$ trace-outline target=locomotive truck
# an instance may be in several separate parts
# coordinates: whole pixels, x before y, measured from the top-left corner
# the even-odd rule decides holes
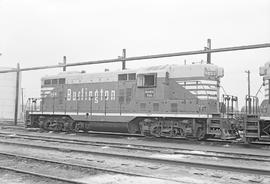
[[[61,131],[91,131],[114,132],[137,134],[159,137],[187,137],[201,139],[209,137],[215,137],[225,139],[236,138],[237,134],[236,128],[237,124],[237,120],[232,114],[220,112],[225,103],[220,103],[219,95],[220,87],[220,81],[224,74],[224,69],[212,64],[198,63],[200,64],[171,65],[155,66],[146,68],[132,69],[128,69],[116,71],[107,71],[100,73],[70,72],[63,72],[56,75],[46,76],[41,79],[41,88],[40,109],[38,112],[31,109],[27,117],[26,125],[29,127],[38,127],[46,130]]]

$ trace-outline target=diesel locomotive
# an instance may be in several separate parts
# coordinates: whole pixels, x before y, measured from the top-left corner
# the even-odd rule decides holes
[[[159,137],[169,137],[173,138],[180,137],[203,139],[212,137],[224,139],[234,139],[239,137],[239,130],[243,130],[247,129],[246,135],[249,140],[260,139],[263,131],[263,135],[269,138],[270,128],[269,118],[262,118],[257,112],[262,109],[256,108],[256,112],[248,113],[249,116],[239,113],[235,113],[234,104],[237,103],[237,97],[226,95],[220,99],[220,82],[224,74],[224,69],[213,64],[197,63],[198,64],[172,65],[156,66],[145,68],[141,68],[134,70],[128,69],[116,71],[107,71],[100,73],[72,72],[63,72],[56,75],[46,76],[41,79],[41,95],[39,108],[38,112],[31,104],[26,119],[26,127],[38,127],[46,130],[59,131],[86,131],[117,132]],[[248,96],[247,101],[252,100]],[[36,103],[36,99],[30,102]],[[266,126],[263,128],[259,126]]]

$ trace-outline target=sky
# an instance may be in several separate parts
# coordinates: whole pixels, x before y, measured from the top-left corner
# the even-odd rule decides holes
[[[0,67],[16,67],[18,61],[22,68],[36,66],[55,65],[62,61],[63,56],[67,57],[67,63],[116,58],[122,54],[122,49],[127,48],[127,57],[154,54],[198,50],[204,49],[208,38],[212,39],[212,48],[218,48],[253,44],[270,43],[270,0],[207,0],[201,1],[195,0],[66,0],[0,0],[0,54]],[[262,79],[259,75],[259,67],[270,61],[270,48],[212,54],[212,63],[224,68],[225,75],[220,82],[227,94],[238,96],[240,101],[240,106],[244,104],[244,97],[247,93],[247,77],[246,70],[251,70],[251,94],[255,95],[262,83]],[[22,73],[22,86],[24,90],[24,98],[33,97],[38,97],[40,93],[40,80],[42,76],[59,73],[62,69],[52,69],[27,72]],[[126,68],[137,68],[143,66],[163,65],[168,63],[175,64],[198,62],[206,59],[206,55],[188,56],[128,62]],[[93,65],[68,68],[68,71],[86,70],[88,72],[104,71],[105,68],[116,70],[121,68],[121,63],[111,64]],[[263,98],[261,92],[258,97]]]

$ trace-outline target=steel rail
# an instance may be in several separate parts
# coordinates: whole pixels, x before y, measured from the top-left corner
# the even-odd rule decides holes
[[[26,156],[24,155],[11,153],[5,152],[0,151],[0,155],[9,156],[17,158],[19,158],[31,160],[45,162],[53,164],[66,165],[64,166],[76,167],[91,170],[101,171],[103,172],[119,174],[131,176],[140,177],[150,178],[164,180],[178,182],[183,182],[178,180],[161,177],[152,176],[148,175],[130,172],[126,171],[122,171],[114,169],[102,168],[104,167],[91,166],[83,164],[78,164],[72,163],[65,161],[58,161],[46,158],[40,158],[32,156]],[[72,180],[71,182],[75,181],[76,183],[76,180]]]
[[[226,159],[244,160],[249,161],[270,162],[270,156],[262,155],[243,154],[237,153],[216,152],[210,151],[205,151],[206,154],[200,153],[193,153],[189,151],[202,151],[200,150],[184,149],[172,147],[162,147],[145,145],[131,144],[115,143],[107,142],[87,141],[74,139],[54,137],[43,136],[25,135],[19,134],[11,136],[6,136],[1,133],[0,132],[0,137],[13,138],[19,138],[31,140],[35,140],[51,142],[63,143],[67,144],[84,145],[99,146],[103,146],[105,145],[109,147],[122,149],[133,150],[141,151],[154,152],[160,152],[164,153],[164,150],[174,154],[178,154],[196,156],[209,157],[211,158],[216,157]],[[258,157],[256,158],[246,158],[248,157]],[[132,147],[127,147],[127,145],[131,146]]]
[[[83,135],[87,134],[91,134],[96,135],[94,134],[101,135],[110,135],[117,136],[132,137],[136,137],[147,138],[147,137],[140,134],[130,134],[126,133],[108,132],[89,131],[86,133],[77,132],[75,133]],[[240,146],[246,146],[246,143],[244,142],[232,140],[228,140],[216,139],[212,138],[212,139],[201,140],[198,142],[207,142],[214,143],[212,142],[221,143],[226,143],[237,144]],[[19,130],[32,129],[30,128],[26,128],[22,125],[17,126],[11,125],[4,125],[3,127],[2,125],[2,129],[12,129]],[[194,139],[190,139],[183,137],[172,138],[168,137],[157,137],[154,139],[159,139],[163,140],[167,139],[178,140],[186,141],[190,141],[190,140],[194,142]],[[258,142],[250,142],[249,145],[260,146],[270,146],[270,142],[260,141]],[[39,127],[34,129],[38,129],[39,131]],[[258,147],[253,147],[256,148]]]
[[[270,47],[270,43],[265,43],[263,44],[258,44],[241,46],[227,47],[223,48],[211,49],[200,50],[190,51],[180,52],[161,54],[157,54],[142,56],[138,56],[122,58],[123,57],[113,59],[95,60],[91,61],[79,62],[70,63],[66,64],[62,64],[46,66],[31,67],[25,68],[20,68],[19,71],[24,71],[39,70],[44,69],[59,68],[75,66],[87,65],[100,64],[111,63],[127,61],[143,60],[170,57],[182,56],[191,55],[195,55],[211,53],[225,52],[232,51],[244,50],[253,49],[265,48]],[[17,69],[10,69],[8,70],[4,70],[0,71],[0,73],[16,72],[19,70]]]
[[[270,175],[270,170],[264,169],[242,167],[240,167],[228,165],[223,165],[207,163],[200,163],[188,161],[181,160],[173,160],[158,158],[139,156],[129,155],[125,154],[113,153],[86,150],[69,148],[56,146],[47,146],[34,144],[30,144],[14,142],[0,140],[0,143],[10,145],[14,145],[27,147],[34,148],[50,150],[54,150],[62,152],[72,152],[84,154],[89,154],[108,157],[119,158],[124,159],[139,160],[145,162],[149,162],[167,164],[186,166],[205,168],[209,169],[220,170],[228,171],[233,172],[248,173],[264,175]]]
[[[0,166],[0,170],[5,170],[14,172],[23,174],[30,175],[37,177],[45,178],[49,179],[63,182],[67,183],[76,184],[87,184],[84,182],[82,182],[68,179],[60,177],[52,176],[44,174],[36,173],[37,172],[27,171],[23,170],[9,167]]]
[[[211,157],[216,157],[234,159],[251,160],[255,161],[259,161],[270,162],[270,155],[260,155],[243,153],[221,152],[223,151],[203,151],[211,155],[197,153],[190,153],[180,152],[183,151],[202,151],[204,150],[185,149],[187,148],[172,147],[164,146],[165,147],[157,146],[140,144],[120,143],[113,142],[97,141],[81,140],[72,138],[52,137],[41,135],[40,135],[18,134],[10,136],[10,133],[6,133],[0,132],[0,137],[16,138],[20,138],[32,140],[41,140],[51,142],[55,142],[71,144],[87,145],[100,146],[109,145],[109,147],[125,149],[138,150],[143,151],[164,152],[161,150],[175,150],[172,152],[170,151],[170,153],[178,154],[182,154],[198,156]],[[241,158],[241,156],[244,157],[259,157],[257,158]],[[232,157],[232,155],[236,156],[240,156],[238,157]],[[210,154],[219,154],[221,155],[213,155]],[[131,146],[132,147],[127,147],[127,146]],[[224,156],[227,155],[229,156]]]

